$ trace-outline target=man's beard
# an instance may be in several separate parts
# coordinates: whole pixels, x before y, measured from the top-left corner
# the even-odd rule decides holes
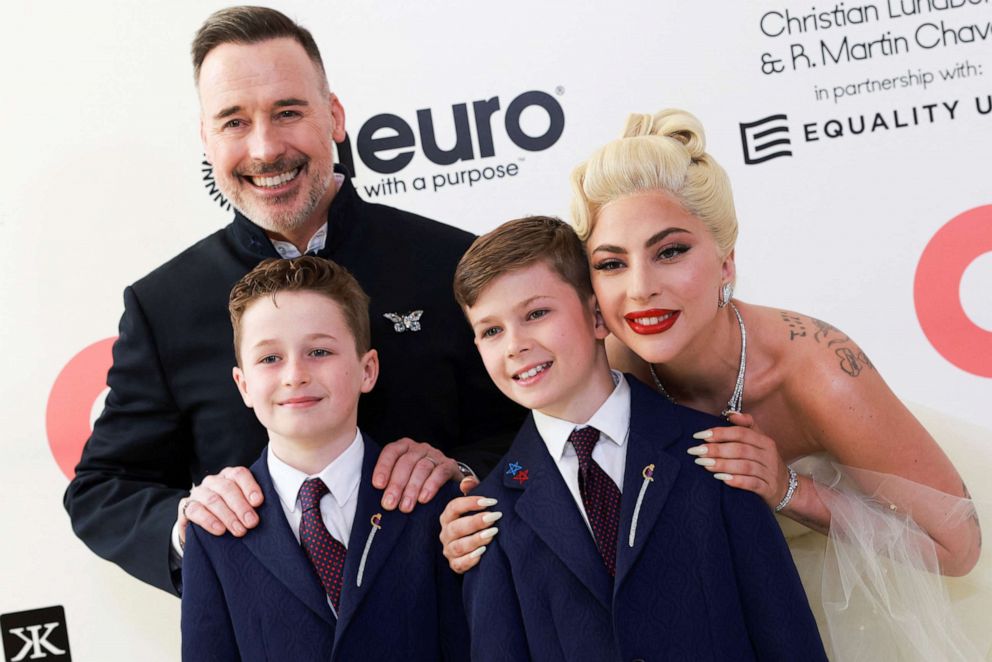
[[[241,214],[265,230],[283,235],[292,234],[305,225],[333,182],[333,164],[324,172],[314,166],[314,162],[303,157],[295,159],[281,159],[275,162],[240,171],[235,175],[216,177],[217,184],[221,191]],[[282,207],[286,203],[301,196],[298,188],[284,197],[280,196],[264,201],[255,196],[249,187],[254,185],[238,179],[283,173],[306,166],[306,173],[301,173],[296,176],[305,175],[306,179],[302,184],[304,198],[296,206]]]

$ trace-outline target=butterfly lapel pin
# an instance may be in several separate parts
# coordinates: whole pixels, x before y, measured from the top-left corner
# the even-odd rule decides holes
[[[384,313],[383,316],[388,320],[394,324],[394,331],[397,333],[402,333],[408,330],[416,333],[422,329],[420,321],[423,314],[424,310],[415,310],[406,314],[396,313]]]

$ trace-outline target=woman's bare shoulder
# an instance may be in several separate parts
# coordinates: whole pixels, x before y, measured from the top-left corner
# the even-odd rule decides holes
[[[794,379],[813,373],[819,378],[836,376],[854,379],[875,373],[875,367],[867,355],[852,338],[832,324],[802,313],[778,308],[748,305],[747,314],[754,320],[757,333],[756,341],[779,363],[789,367],[790,374],[783,379],[783,384],[792,383]]]

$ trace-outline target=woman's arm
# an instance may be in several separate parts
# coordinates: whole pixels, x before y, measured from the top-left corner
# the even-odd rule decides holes
[[[811,332],[794,339],[787,370],[779,382],[781,408],[763,408],[758,423],[774,429],[776,415],[792,416],[807,438],[842,464],[856,469],[851,474],[863,492],[883,501],[887,508],[910,515],[933,541],[942,573],[955,576],[965,574],[977,563],[981,545],[980,529],[974,511],[948,516],[948,506],[968,497],[967,490],[950,461],[929,434],[890,390],[863,351],[848,337],[825,323],[803,316],[804,324]],[[707,469],[733,486],[759,493],[770,507],[780,503],[787,490],[789,475],[776,444],[748,415],[732,416],[734,427],[702,432],[705,442],[696,449]],[[822,533],[829,529],[832,515],[809,477],[799,477],[799,488],[781,513]],[[904,480],[883,480],[888,475]]]
[[[955,501],[915,487],[922,485],[955,498],[971,498],[957,471],[937,443],[889,388],[863,351],[848,337],[829,325],[812,320],[822,330],[821,341],[815,349],[809,377],[814,380],[815,388],[802,388],[797,384],[798,376],[792,376],[786,388],[788,399],[795,404],[805,428],[810,431],[826,451],[844,465],[868,471],[851,473],[865,493],[874,494],[896,512],[906,513],[932,538],[943,574],[954,576],[966,575],[977,562],[981,549],[981,535],[978,520],[972,508],[966,517],[949,516],[947,502]],[[873,476],[896,476],[906,480],[884,481]],[[797,504],[797,514],[803,514],[804,501]]]

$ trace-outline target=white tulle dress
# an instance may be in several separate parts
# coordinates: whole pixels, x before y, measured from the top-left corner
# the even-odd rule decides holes
[[[934,544],[913,521],[926,511],[926,520],[953,527],[977,515],[987,539],[992,536],[992,434],[917,406],[912,409],[941,445],[971,490],[973,500],[959,499],[898,477],[843,466],[822,455],[803,458],[792,465],[799,473],[811,476],[832,517],[829,535],[823,536],[785,518],[779,517],[817,620],[829,658],[835,662],[925,662],[992,661],[992,553],[984,551],[976,568],[963,579],[939,576]],[[910,506],[893,509],[892,501]]]

